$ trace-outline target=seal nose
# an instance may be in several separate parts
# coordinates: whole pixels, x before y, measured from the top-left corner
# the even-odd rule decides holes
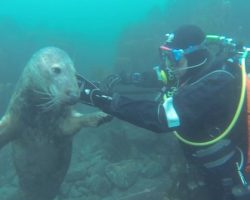
[[[79,100],[80,96],[79,92],[76,92],[68,90],[67,92],[66,90],[66,94],[68,98],[68,102],[67,103],[71,105],[76,104]]]

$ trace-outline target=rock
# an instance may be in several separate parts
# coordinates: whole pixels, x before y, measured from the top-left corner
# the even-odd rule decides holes
[[[78,198],[82,196],[83,195],[81,190],[79,190],[79,188],[75,186],[72,186],[70,192],[69,196],[74,198]]]
[[[106,160],[104,159],[100,159],[98,160],[93,163],[91,163],[91,167],[89,167],[88,172],[88,174],[93,175],[91,174],[95,174],[104,175],[105,173],[105,167],[110,163]]]
[[[87,172],[87,168],[86,170],[87,166],[86,168],[85,163],[81,163],[74,166],[74,168],[71,168],[66,177],[66,182],[75,182],[79,180],[84,180],[85,176],[86,178]]]
[[[106,197],[101,200],[117,200],[115,198],[111,197]]]
[[[59,195],[61,197],[68,197],[70,193],[70,190],[73,184],[64,182],[61,187]]]
[[[87,187],[92,193],[97,194],[101,196],[107,196],[110,191],[112,187],[111,183],[109,181],[105,176],[101,176],[97,174],[94,174],[94,175],[87,179],[86,182]]]
[[[157,162],[149,160],[148,159],[145,163],[144,161],[144,166],[141,172],[144,177],[147,178],[151,178],[159,176],[163,171],[163,169],[161,165]]]
[[[0,196],[1,198],[0,199],[3,200],[7,200],[9,196],[15,192],[16,190],[16,188],[15,187],[5,186],[1,186],[0,189]]]
[[[166,176],[167,177],[162,177],[159,179],[147,179],[143,178],[137,181],[137,183],[133,185],[134,186],[130,188],[122,193],[120,192],[116,194],[114,194],[116,200],[161,200],[165,199],[166,195],[166,189],[169,188],[171,183],[167,181],[168,177]]]
[[[105,171],[106,174],[109,180],[117,187],[121,189],[126,189],[133,185],[137,180],[137,178],[139,174],[139,165],[136,161],[132,160],[125,160],[118,163],[110,164],[106,166]]]

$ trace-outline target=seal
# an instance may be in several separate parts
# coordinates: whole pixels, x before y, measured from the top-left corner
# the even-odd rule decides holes
[[[29,200],[51,200],[55,198],[59,190],[69,166],[70,162],[72,147],[72,141],[74,134],[78,132],[83,127],[96,127],[110,120],[110,116],[102,112],[97,112],[86,114],[79,113],[73,109],[73,105],[80,99],[80,91],[76,76],[76,71],[72,61],[65,51],[55,47],[48,47],[40,50],[32,56],[25,68],[10,101],[6,112],[0,121],[0,148],[11,142],[12,146],[14,163],[19,180],[19,187],[18,192],[8,199]]]

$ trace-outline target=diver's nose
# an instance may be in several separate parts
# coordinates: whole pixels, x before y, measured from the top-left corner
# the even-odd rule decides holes
[[[80,93],[78,92],[68,90],[67,92],[66,90],[66,94],[68,97],[68,103],[72,105],[77,103],[79,101],[80,97]]]

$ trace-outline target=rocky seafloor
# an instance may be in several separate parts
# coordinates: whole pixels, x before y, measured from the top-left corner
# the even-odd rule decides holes
[[[173,135],[169,134],[156,134],[134,126],[124,122],[114,119],[113,121],[98,128],[93,128],[83,129],[74,139],[74,146],[72,159],[70,168],[56,200],[153,200],[187,200],[195,198],[202,200],[206,200],[203,181],[197,174],[195,169],[186,162],[179,147],[179,143]],[[17,188],[17,178],[14,170],[10,153],[10,147],[8,146],[1,151],[0,158],[0,192],[1,200],[3,200]]]

